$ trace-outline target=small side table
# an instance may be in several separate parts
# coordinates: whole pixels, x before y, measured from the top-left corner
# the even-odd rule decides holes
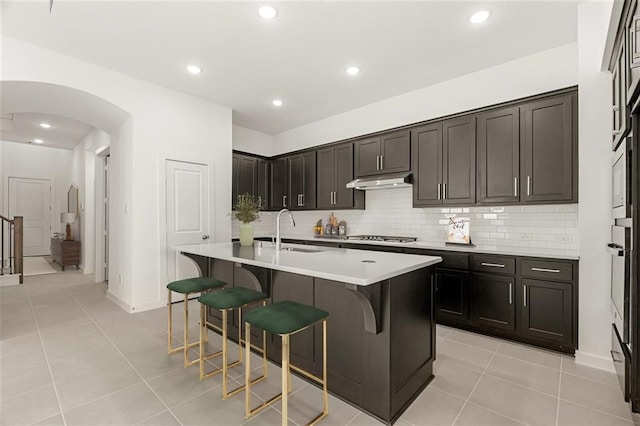
[[[79,241],[67,241],[62,239],[52,238],[51,241],[51,253],[54,261],[61,265],[62,271],[66,270],[64,266],[75,265],[79,270],[81,242]]]

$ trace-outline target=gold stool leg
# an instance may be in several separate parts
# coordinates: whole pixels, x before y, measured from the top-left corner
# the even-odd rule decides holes
[[[222,352],[222,364],[223,386],[223,399],[225,399],[227,394],[227,380],[228,368],[227,363],[228,353],[227,330],[227,324],[228,310],[221,310],[222,314],[222,343],[223,347]]]
[[[251,408],[250,410],[251,401],[251,385],[250,374],[251,370],[250,363],[250,342],[251,338],[250,329],[250,325],[247,321],[245,324],[245,337],[246,341],[245,346],[245,389],[246,389],[245,396],[245,418],[249,418],[251,414]]]
[[[328,396],[327,373],[327,323],[326,318],[323,322],[323,406],[323,417],[328,415]]]
[[[202,324],[205,324],[205,305],[201,303],[200,316],[201,326],[199,330],[200,331],[199,344],[199,377],[202,381],[204,374],[204,340],[207,333],[208,335],[208,329]]]
[[[173,353],[172,346],[172,290],[169,289],[168,292],[168,347],[168,354],[169,354]]]
[[[282,426],[287,426],[288,418],[288,405],[289,373],[289,335],[282,335]]]
[[[183,331],[184,341],[183,345],[184,349],[184,366],[185,368],[191,365],[188,359],[188,345],[189,347],[188,338],[188,315],[189,311],[188,306],[188,297],[189,293],[185,293],[184,300],[184,329]]]

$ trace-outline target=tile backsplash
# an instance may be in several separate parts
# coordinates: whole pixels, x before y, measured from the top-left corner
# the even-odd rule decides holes
[[[417,237],[419,241],[431,243],[441,243],[445,240],[449,216],[470,217],[470,233],[472,242],[478,246],[489,249],[528,248],[575,251],[579,249],[578,232],[578,204],[515,206],[493,206],[412,208],[412,187],[392,189],[368,191],[366,195],[366,210],[338,210],[334,212],[338,219],[347,221],[347,231],[349,235],[368,234],[408,236]],[[301,211],[293,212],[296,222],[296,228],[292,228],[288,220],[282,219],[282,235],[289,237],[312,237],[314,224],[320,219],[326,220],[332,211]],[[262,212],[260,221],[254,224],[256,235],[266,236],[275,234],[275,221],[277,212]],[[238,221],[233,220],[232,236],[238,237]]]

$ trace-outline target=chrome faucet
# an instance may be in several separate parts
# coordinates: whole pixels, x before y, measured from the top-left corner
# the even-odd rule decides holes
[[[281,244],[280,223],[280,217],[284,212],[288,213],[291,220],[292,227],[296,227],[294,218],[292,214],[288,209],[284,208],[278,212],[276,222],[276,244],[275,248],[277,252],[281,250]]]

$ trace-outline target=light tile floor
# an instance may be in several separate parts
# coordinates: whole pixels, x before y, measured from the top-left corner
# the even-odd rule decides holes
[[[133,425],[280,425],[280,405],[270,408],[247,422],[243,416],[243,394],[223,401],[220,396],[221,379],[218,375],[199,382],[197,367],[183,369],[181,354],[166,356],[166,308],[129,315],[105,297],[106,284],[94,284],[91,277],[74,271],[27,278],[24,285],[0,288],[0,425]],[[408,409],[396,425],[634,425],[640,425],[640,417],[631,413],[623,400],[614,374],[576,364],[571,357],[502,340],[438,326],[437,359],[434,365],[436,378]],[[289,414],[291,424],[302,424],[315,415],[320,406],[320,390],[294,377]],[[330,397],[330,415],[323,423],[329,425],[380,425],[376,420],[336,398]],[[270,365],[270,380],[255,388],[255,402],[277,393],[280,385],[278,366]],[[174,333],[179,338],[182,332],[180,324],[182,309],[178,304]],[[219,346],[220,337],[212,333],[210,346]],[[241,381],[241,371],[233,371],[233,377]],[[251,363],[259,368],[258,357]]]

